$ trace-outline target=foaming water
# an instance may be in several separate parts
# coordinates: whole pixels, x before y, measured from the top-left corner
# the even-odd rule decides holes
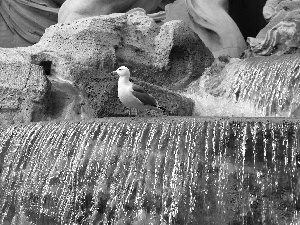
[[[215,115],[218,116],[247,116],[258,117],[262,116],[291,117],[300,117],[300,90],[299,86],[300,82],[299,78],[300,70],[300,54],[291,55],[264,57],[256,57],[243,60],[239,60],[233,59],[224,69],[221,74],[214,77],[205,75],[201,78],[196,90],[195,87],[186,94],[196,101],[196,115],[209,116]]]
[[[300,206],[298,199],[300,193],[298,140],[299,140],[299,121],[278,122],[274,120],[266,120],[260,123],[254,120],[198,119],[173,119],[125,120],[114,119],[82,122],[38,123],[1,128],[0,141],[0,224],[221,224],[299,224],[298,213]]]
[[[205,92],[201,85],[197,91],[190,91],[182,93],[181,94],[188,98],[192,99],[195,102],[195,106],[193,116],[201,117],[204,116],[213,116],[220,117],[224,116],[229,117],[265,117],[265,113],[261,110],[256,108],[255,104],[249,101],[236,101],[235,99],[222,96],[215,96],[209,93]]]

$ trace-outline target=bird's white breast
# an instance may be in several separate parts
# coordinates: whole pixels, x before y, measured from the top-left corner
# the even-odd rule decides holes
[[[121,83],[119,80],[118,85],[118,96],[123,105],[130,108],[139,108],[143,107],[143,105],[132,93],[132,85],[129,81],[129,83],[125,83],[121,81]]]

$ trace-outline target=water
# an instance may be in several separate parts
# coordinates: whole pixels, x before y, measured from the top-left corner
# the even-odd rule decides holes
[[[295,224],[299,224],[298,213],[300,206],[298,198],[300,194],[299,167],[299,121],[295,120],[280,121],[275,119],[261,119],[261,123],[254,119],[190,118],[174,118],[170,119],[166,118],[154,119],[110,119],[90,121],[35,123],[4,127],[0,127],[0,224],[159,224]]]
[[[202,76],[197,84],[193,84],[185,95],[195,100],[196,104],[195,116],[240,116],[269,117],[292,117],[296,118],[300,117],[300,54],[290,55],[263,57],[258,57],[241,60],[234,59],[225,67],[223,71],[212,76],[209,73]]]

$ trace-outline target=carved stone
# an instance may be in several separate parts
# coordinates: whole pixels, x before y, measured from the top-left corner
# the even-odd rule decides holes
[[[300,1],[268,1],[264,9],[265,13],[269,12],[270,17],[271,19],[267,26],[259,32],[256,38],[248,38],[249,48],[246,52],[246,57],[259,56],[280,55],[284,54],[297,53],[299,52],[299,44],[300,36],[299,38],[300,6]]]
[[[125,0],[127,1],[121,0],[109,0],[111,1],[103,0],[96,0],[98,1],[90,0],[66,0],[59,10],[58,17],[58,23],[66,23],[78,19],[102,15],[108,15],[114,13],[124,13],[131,9],[138,8],[143,8],[147,13],[151,13],[158,7],[162,0]]]
[[[57,23],[57,15],[59,7],[60,6],[50,0],[30,1],[26,0],[0,0],[0,47],[23,47],[31,45],[38,42],[40,38],[44,33],[45,29],[54,24]]]
[[[201,39],[213,54],[215,58],[221,55],[228,55],[232,57],[239,57],[246,48],[246,45],[243,37],[239,29],[235,23],[227,13],[228,2],[224,0],[223,1],[215,0],[206,0],[202,1],[190,0],[178,0],[166,6],[167,21],[178,19],[185,21],[194,32],[196,32]]]

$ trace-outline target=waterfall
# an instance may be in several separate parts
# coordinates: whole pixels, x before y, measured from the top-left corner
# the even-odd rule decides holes
[[[300,57],[300,54],[290,55],[252,58],[242,61],[242,66],[234,71],[232,75],[237,77],[231,91],[235,93],[239,91],[239,97],[244,101],[250,101],[254,102],[257,108],[262,108],[264,111],[266,116],[276,115],[281,116],[289,116],[296,117],[300,116],[300,112],[298,108],[300,104],[299,86],[300,82],[299,78],[300,72]]]
[[[224,116],[271,117],[300,117],[300,54],[288,54],[290,55],[263,57],[255,57],[242,60],[236,59],[232,59],[220,73],[207,70],[197,83],[190,86],[189,92],[185,95],[195,100],[196,111],[195,115],[208,116]],[[211,70],[215,70],[213,66]]]
[[[300,137],[299,121],[291,120],[261,119],[260,122],[254,119],[188,118],[173,118],[102,119],[91,121],[72,121],[37,123],[0,127],[0,224],[209,224],[298,224],[300,205],[299,154],[298,141]]]

